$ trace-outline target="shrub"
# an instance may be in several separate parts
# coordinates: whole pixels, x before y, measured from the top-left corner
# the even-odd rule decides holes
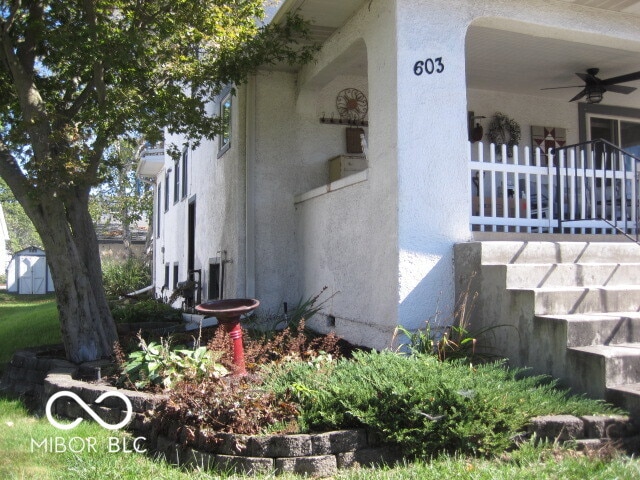
[[[160,431],[170,432],[172,426],[179,425],[184,429],[187,438],[197,429],[208,431],[225,432],[240,434],[285,433],[297,433],[298,429],[296,421],[298,413],[296,405],[289,400],[278,399],[273,392],[264,389],[257,377],[227,377],[223,379],[209,379],[199,384],[183,383],[169,393],[169,399],[161,404],[154,412],[153,417]]]
[[[151,270],[149,266],[145,264],[142,260],[134,257],[123,262],[105,261],[102,266],[103,282],[106,294],[110,296],[123,296],[152,284]]]
[[[302,318],[296,326],[291,325],[278,332],[273,332],[247,331],[244,340],[244,355],[247,369],[254,372],[267,363],[275,363],[294,360],[311,361],[319,357],[338,358],[342,356],[340,341],[338,337],[332,332],[326,335],[315,335],[305,329],[305,322]],[[212,338],[208,341],[207,346],[210,350],[222,353],[221,363],[229,368],[233,368],[232,360],[233,356],[232,344],[229,342],[228,335],[222,328],[218,328]]]
[[[581,415],[614,410],[597,401],[568,396],[545,377],[527,377],[517,370],[509,370],[500,363],[473,366],[456,361],[442,362],[432,355],[403,356],[390,352],[355,352],[353,361],[342,360],[318,366],[295,362],[272,368],[266,381],[277,394],[292,397],[299,402],[301,412],[299,423],[305,430],[326,430],[356,427],[370,427],[385,441],[399,444],[408,455],[431,455],[437,452],[455,452],[478,454],[498,453],[510,446],[512,437],[523,429],[530,418],[538,415],[563,413]]]
[[[213,353],[203,346],[191,349],[181,346],[171,347],[168,340],[146,343],[142,337],[138,337],[140,349],[129,354],[127,361],[122,366],[122,374],[118,383],[125,386],[132,386],[137,389],[145,388],[151,385],[157,385],[169,390],[179,382],[186,381],[199,382],[210,376],[217,378],[228,374],[227,370],[221,365],[216,363]]]
[[[182,312],[178,309],[176,309],[167,304],[162,303],[152,299],[148,299],[129,303],[118,303],[112,302],[111,307],[111,312],[116,323],[162,322],[182,322]]]

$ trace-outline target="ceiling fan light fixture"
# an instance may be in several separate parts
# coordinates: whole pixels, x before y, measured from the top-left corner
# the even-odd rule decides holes
[[[595,87],[589,88],[587,92],[587,103],[592,104],[596,104],[601,102],[603,97],[603,94],[605,90],[604,88],[595,86],[597,87]]]

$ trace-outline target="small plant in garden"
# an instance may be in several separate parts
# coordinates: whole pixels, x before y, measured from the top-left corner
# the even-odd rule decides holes
[[[297,417],[299,413],[297,405],[285,396],[277,397],[272,391],[265,389],[259,377],[228,377],[221,379],[209,378],[199,384],[183,382],[169,393],[169,399],[161,404],[154,412],[154,417],[158,423],[159,430],[170,432],[173,426],[178,425],[180,430],[184,430],[187,438],[197,429],[219,432],[227,432],[240,434],[285,433],[298,433]],[[183,434],[179,430],[173,434]]]
[[[245,336],[245,343],[244,350],[246,366],[249,371],[255,371],[265,364],[284,361],[300,360],[305,361],[313,361],[319,357],[335,359],[342,355],[338,344],[340,339],[332,332],[323,336],[313,335],[306,330],[304,319],[301,319],[296,326],[291,325],[275,334],[266,335],[262,332],[250,331]],[[227,336],[223,329],[217,329],[214,335],[207,344],[209,351],[224,352],[220,362],[230,369],[233,369],[232,358],[232,348]]]
[[[102,266],[103,285],[108,296],[123,296],[145,287],[152,283],[151,270],[149,266],[142,260],[134,257],[123,262],[105,261]]]
[[[120,301],[111,303],[111,309],[112,315],[116,323],[164,322],[182,322],[182,312],[168,305],[153,299],[148,299],[144,300],[124,303]]]
[[[138,336],[140,349],[129,354],[127,359],[122,366],[122,373],[118,383],[125,386],[132,386],[139,390],[154,385],[167,389],[171,389],[178,383],[184,381],[191,381],[198,382],[207,377],[219,378],[228,374],[228,370],[222,365],[217,363],[214,354],[205,347],[201,346],[191,349],[183,346],[171,347],[168,340],[147,343],[142,337]]]
[[[296,329],[301,321],[308,321],[315,315],[322,310],[323,305],[333,297],[333,295],[319,302],[321,295],[329,288],[325,286],[319,293],[305,300],[301,298],[296,306],[291,309],[286,308],[283,312],[272,313],[265,315],[252,314],[248,319],[247,327],[262,331],[267,336],[288,327]]]
[[[441,361],[461,359],[467,360],[484,361],[495,359],[497,356],[489,354],[489,347],[486,341],[482,348],[482,353],[477,352],[478,341],[497,328],[510,327],[506,325],[489,326],[476,331],[470,331],[470,316],[477,297],[477,291],[471,298],[468,287],[465,292],[461,294],[456,306],[452,323],[444,327],[444,332],[440,333],[435,331],[431,324],[440,324],[436,318],[425,322],[425,328],[412,331],[402,326],[397,326],[394,332],[393,341],[401,334],[408,340],[399,347],[405,347],[412,354],[421,354],[434,355]]]

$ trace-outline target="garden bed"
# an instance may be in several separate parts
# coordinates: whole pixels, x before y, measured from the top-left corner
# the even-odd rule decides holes
[[[55,392],[72,391],[107,423],[118,424],[126,413],[122,399],[108,397],[102,402],[95,401],[105,392],[121,392],[129,398],[133,409],[128,428],[145,441],[145,448],[160,453],[173,463],[205,469],[214,468],[254,473],[268,471],[304,473],[317,476],[332,475],[338,469],[453,453],[483,456],[497,455],[532,437],[579,442],[582,448],[596,448],[602,441],[636,434],[631,422],[617,410],[598,401],[567,395],[546,378],[525,376],[524,372],[509,370],[500,363],[479,364],[466,360],[444,361],[439,355],[411,352],[405,354],[357,350],[333,337],[308,335],[303,322],[285,331],[245,335],[248,376],[241,377],[226,375],[232,369],[230,344],[221,329],[203,329],[194,337],[186,333],[175,336],[181,341],[191,340],[193,345],[186,347],[141,337],[128,353],[116,348],[116,362],[92,362],[78,366],[56,357],[55,348],[16,352],[7,372],[5,386],[16,394],[34,393],[41,410]],[[65,418],[91,417],[73,398],[58,398],[53,405],[53,413]],[[568,415],[535,421],[531,418],[560,413]],[[119,387],[135,386],[137,391]]]
[[[129,397],[133,410],[133,417],[127,428],[138,438],[144,437],[145,448],[163,455],[170,463],[206,470],[233,470],[250,474],[275,472],[280,473],[291,472],[316,476],[332,476],[338,469],[403,462],[407,456],[400,446],[382,442],[379,434],[370,429],[362,428],[303,434],[281,435],[240,435],[201,429],[191,429],[176,425],[163,430],[148,414],[168,399],[166,395],[132,391],[75,379],[81,367],[55,359],[40,360],[41,365],[49,363],[51,370],[46,373],[42,385],[41,408],[54,393],[64,391],[75,393],[107,423],[115,424],[124,418],[123,402],[116,398],[108,398],[96,405],[96,399],[104,393],[117,390]],[[581,448],[599,448],[611,441],[637,443],[637,430],[627,417],[614,415],[577,417],[570,415],[535,417],[526,432],[522,432],[519,441],[532,436],[551,441],[574,442]],[[59,417],[73,420],[79,417],[90,419],[86,411],[73,401],[60,398],[52,406],[53,413]],[[37,367],[38,358],[33,351],[22,351],[15,354],[9,367],[9,376],[16,377],[26,369]],[[80,366],[86,370],[96,367],[93,363]]]

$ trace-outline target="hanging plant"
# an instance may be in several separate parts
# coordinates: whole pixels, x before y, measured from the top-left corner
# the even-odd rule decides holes
[[[508,154],[511,155],[512,147],[519,144],[521,137],[521,129],[519,123],[500,112],[496,112],[490,122],[488,135],[491,142],[498,146],[506,144],[508,148]]]

